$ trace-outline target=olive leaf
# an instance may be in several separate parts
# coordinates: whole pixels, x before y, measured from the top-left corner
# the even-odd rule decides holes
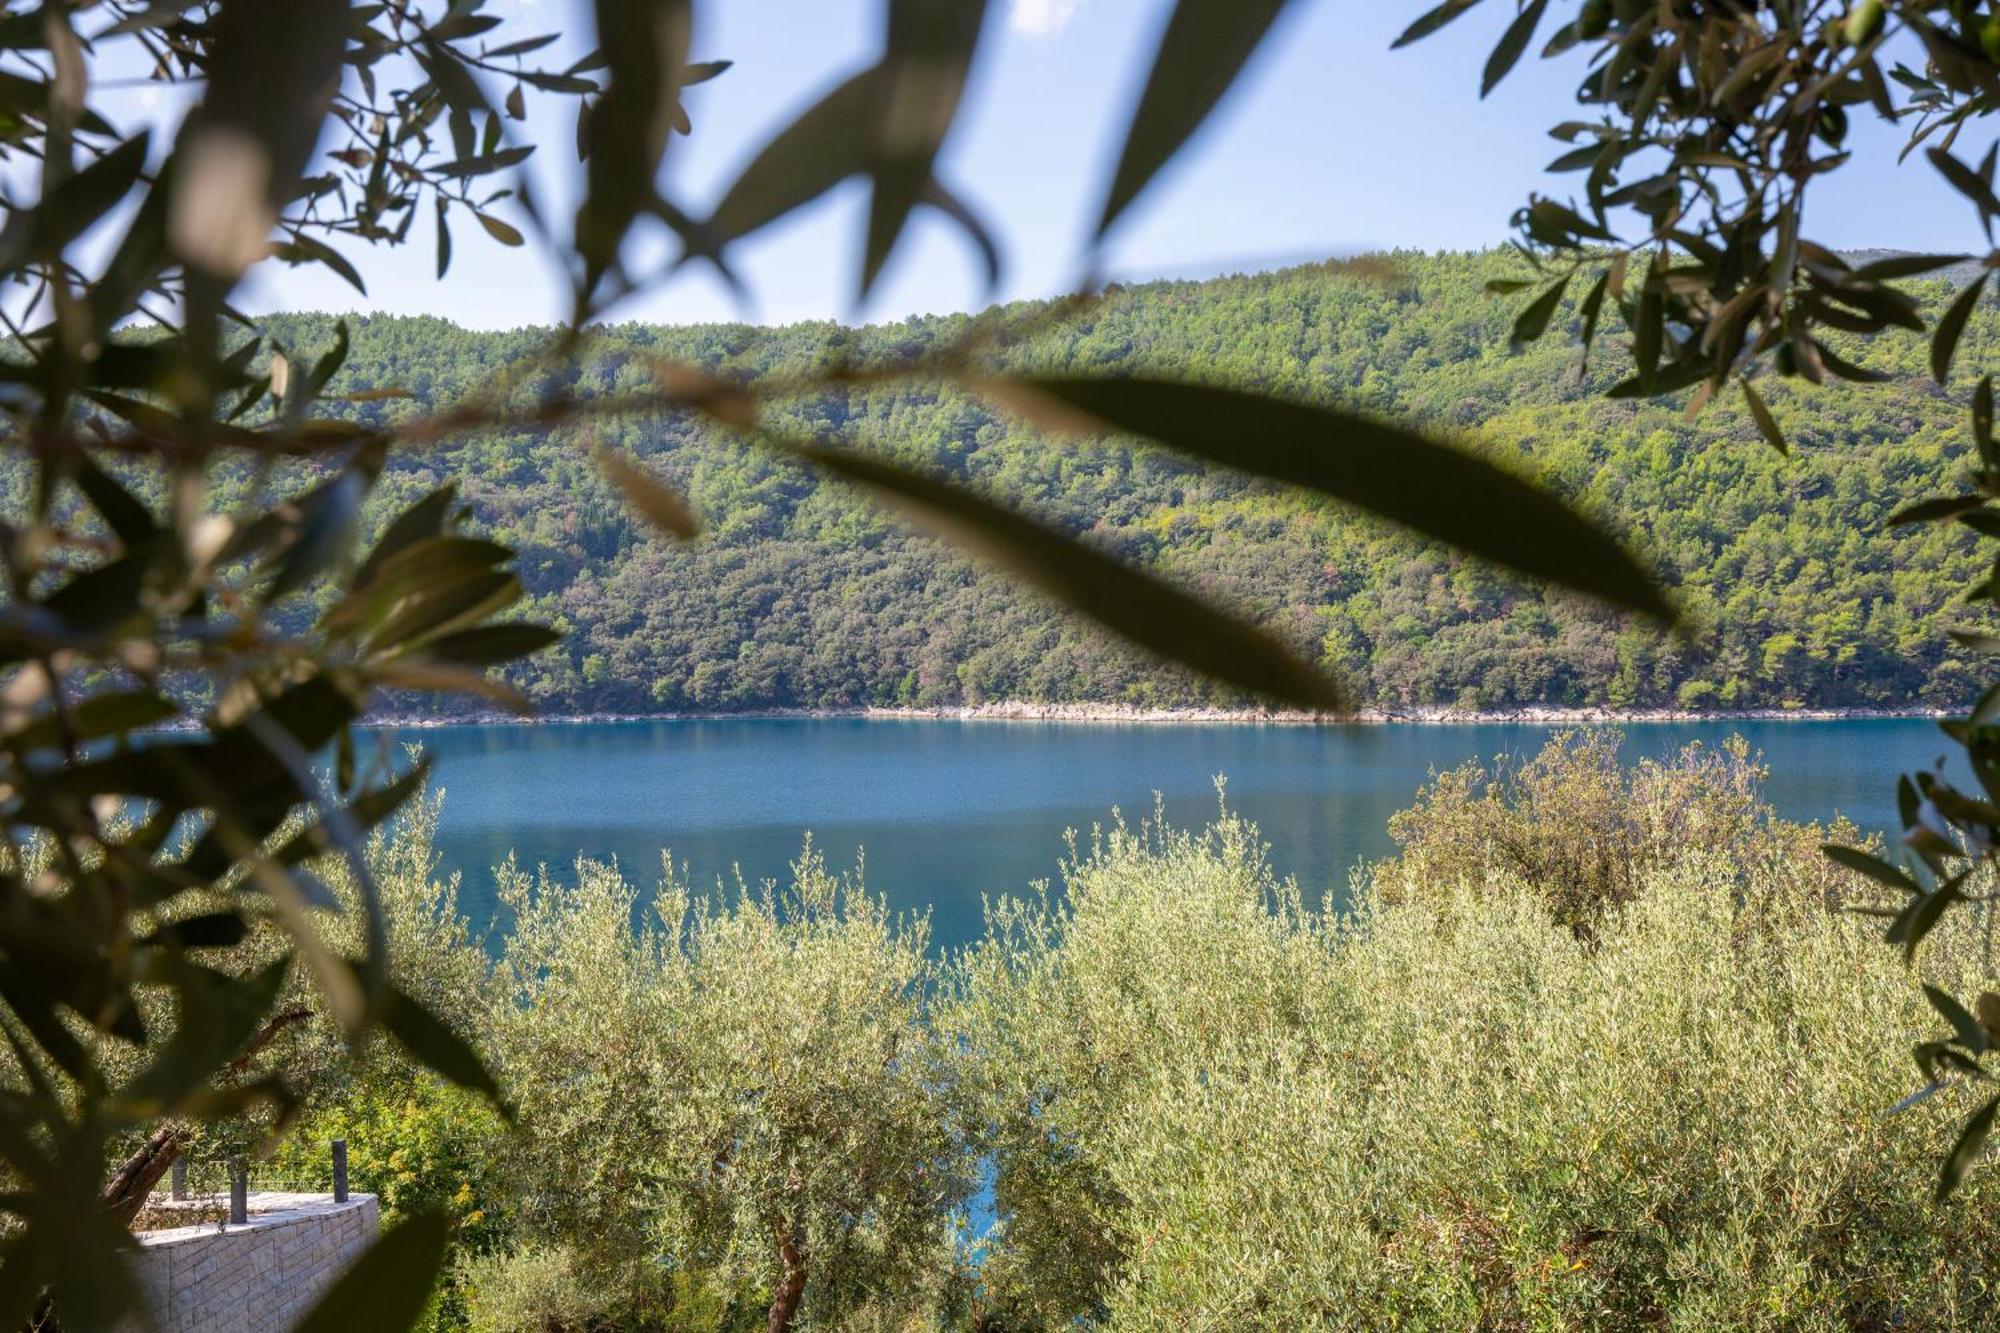
[[[1531,39],[1547,8],[1548,0],[1528,0],[1506,30],[1491,54],[1483,72],[1480,93],[1482,98],[1488,95],[1516,64]]]
[[[2000,1108],[2000,1095],[1986,1101],[1966,1122],[1954,1146],[1943,1163],[1935,1193],[1937,1202],[1944,1202],[1956,1191],[1967,1171],[1983,1151],[1991,1130],[1996,1113]]]
[[[1938,322],[1931,343],[1930,364],[1934,379],[1941,384],[1947,381],[1952,358],[1971,314],[1983,295],[1990,273],[1982,272],[1976,280],[1969,284],[1957,295]]]
[[[1183,147],[1231,87],[1284,8],[1286,0],[1178,0],[1159,41],[1147,82],[1134,110],[1095,230],[1100,239],[1106,234],[1171,158]]]
[[[387,1230],[328,1290],[297,1325],[293,1333],[345,1333],[364,1328],[385,1333],[400,1333],[414,1327],[425,1311],[443,1261],[451,1230],[448,1218],[438,1209],[423,1209],[407,1216]]]
[[[658,528],[681,540],[691,540],[702,532],[700,520],[680,496],[655,478],[652,473],[615,450],[601,448],[593,452],[597,463],[630,504]]]
[[[754,232],[815,199],[844,180],[866,169],[869,140],[881,93],[881,71],[871,68],[840,82],[765,144],[734,180],[700,231],[709,257],[717,256],[729,242]]]
[[[1335,498],[1467,552],[1670,623],[1676,615],[1654,576],[1607,533],[1553,496],[1495,464],[1409,429],[1352,413],[1276,399],[1240,390],[1157,379],[1028,378],[986,382],[1005,401],[1035,414],[1038,398],[1061,405],[1057,423],[1074,425],[1079,414],[1108,430],[1134,434],[1195,457]]]
[[[944,537],[988,559],[1056,599],[1146,649],[1254,694],[1313,709],[1344,712],[1348,704],[1335,685],[1275,638],[1159,580],[969,492],[858,453],[816,445],[784,443],[783,450],[856,485]]]
[[[861,275],[861,292],[864,298],[873,287],[915,207],[931,193],[933,164],[953,124],[985,17],[986,0],[888,0],[888,41],[878,74],[880,106],[872,131],[871,158],[872,187]]]
[[[627,232],[654,195],[654,179],[671,136],[679,79],[686,68],[694,14],[688,0],[594,0],[598,45],[609,71],[609,84],[591,110],[586,194],[576,220],[576,247],[584,266],[583,294],[594,291],[602,274],[612,266]],[[519,244],[520,240],[495,231],[494,221],[482,213],[475,216],[504,243]]]

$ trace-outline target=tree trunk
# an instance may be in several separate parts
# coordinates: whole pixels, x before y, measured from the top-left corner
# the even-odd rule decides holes
[[[768,1314],[767,1333],[790,1333],[805,1289],[807,1273],[803,1250],[803,1234],[799,1228],[781,1222],[775,1228],[781,1264],[781,1277]]]
[[[130,1227],[158,1183],[186,1147],[187,1139],[180,1129],[170,1125],[158,1129],[113,1175],[100,1197],[103,1208],[123,1226]],[[300,1008],[273,1015],[249,1040],[242,1051],[224,1067],[225,1076],[239,1075],[248,1069],[250,1061],[282,1031],[311,1017],[311,1011]]]
[[[183,1151],[187,1139],[176,1126],[164,1126],[153,1133],[144,1144],[115,1173],[102,1194],[102,1206],[120,1225],[129,1228],[146,1203],[157,1183]]]

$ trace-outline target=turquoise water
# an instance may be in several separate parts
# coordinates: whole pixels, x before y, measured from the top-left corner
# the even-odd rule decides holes
[[[565,869],[579,854],[617,860],[635,880],[653,885],[666,848],[706,887],[738,865],[747,879],[783,878],[807,831],[837,869],[866,854],[866,882],[898,909],[930,910],[937,943],[948,948],[980,933],[980,894],[1013,891],[1057,875],[1065,831],[1107,822],[1116,807],[1134,821],[1151,813],[1156,791],[1173,822],[1198,826],[1216,812],[1215,777],[1226,777],[1231,807],[1259,824],[1280,873],[1296,875],[1311,895],[1344,886],[1355,861],[1391,851],[1385,824],[1433,770],[1500,753],[1533,753],[1554,729],[1546,726],[1393,724],[1331,728],[1244,725],[1041,723],[818,719],[760,719],[526,726],[463,726],[385,733],[384,740],[418,742],[434,753],[446,797],[439,842],[445,869],[462,873],[461,904],[478,925],[493,918],[493,867],[513,851],[523,863]],[[1770,798],[1789,817],[1826,819],[1838,812],[1876,829],[1892,822],[1894,774],[1933,763],[1949,747],[1932,722],[1913,720],[1626,724],[1628,756],[1664,754],[1696,739],[1713,745],[1740,731],[1771,766]]]

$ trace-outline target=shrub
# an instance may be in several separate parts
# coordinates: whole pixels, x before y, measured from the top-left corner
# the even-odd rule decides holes
[[[451,1221],[453,1246],[462,1254],[482,1254],[507,1233],[506,1199],[500,1173],[508,1152],[504,1124],[484,1099],[425,1074],[412,1074],[403,1079],[380,1078],[354,1084],[341,1098],[306,1116],[280,1143],[269,1168],[278,1179],[311,1180],[325,1177],[329,1144],[336,1137],[348,1142],[350,1188],[379,1196],[384,1226],[425,1209],[438,1209]],[[449,1330],[464,1321],[464,1294],[454,1272],[445,1273],[424,1328]]]
[[[1299,908],[1297,891],[1273,881],[1249,830],[1227,818],[1204,835],[1120,828],[1069,869],[1066,900],[999,904],[989,941],[960,964],[961,997],[950,1017],[990,1103],[999,1219],[984,1269],[997,1327],[1239,1328],[1954,1327],[1986,1321],[2000,1230],[1989,1182],[1947,1216],[1924,1201],[1931,1161],[1950,1132],[1940,1117],[1886,1120],[1881,1113],[1917,1081],[1890,1034],[1923,1019],[1923,1002],[1899,963],[1861,923],[1825,911],[1760,913],[1746,897],[1795,891],[1707,844],[1621,879],[1620,906],[1599,913],[1587,940],[1551,915],[1550,889],[1515,872],[1445,877],[1394,903],[1370,895],[1344,924]]]
[[[592,1272],[573,1246],[558,1243],[530,1245],[503,1252],[473,1256],[461,1262],[455,1274],[458,1286],[469,1295],[471,1312],[468,1326],[478,1333],[600,1333],[634,1329],[619,1276]],[[726,1324],[688,1322],[682,1326],[724,1329]]]
[[[1226,813],[1202,833],[1118,825],[1069,853],[1063,890],[992,903],[984,942],[942,965],[929,959],[923,922],[900,921],[807,848],[788,883],[696,896],[674,873],[647,903],[615,866],[580,861],[570,878],[503,867],[499,884],[513,926],[496,965],[441,918],[431,947],[398,963],[462,986],[455,1010],[504,1075],[520,1128],[462,1113],[461,1096],[380,1055],[325,1083],[299,1146],[318,1160],[336,1131],[354,1144],[357,1186],[459,1209],[459,1257],[436,1319],[506,1333],[765,1328],[868,1330],[1120,1328],[1950,1328],[1994,1323],[1983,1302],[2000,1275],[2000,1187],[1979,1171],[1948,1212],[1923,1201],[1960,1098],[1949,1092],[1901,1119],[1882,1114],[1918,1082],[1894,1034],[1934,1022],[1909,974],[1864,921],[1832,911],[1812,829],[1774,819],[1743,751],[1693,752],[1626,776],[1600,743],[1566,737],[1525,768],[1474,788],[1434,781],[1397,857],[1361,877],[1353,915],[1331,916],[1271,873],[1254,829]],[[1922,975],[1950,987],[1976,974],[1984,944],[1971,923],[1927,945]],[[439,900],[415,823],[391,910]],[[992,1173],[995,1228],[973,1242],[965,1218],[982,1163]],[[1535,819],[1559,847],[1531,858]]]
[[[1431,778],[1410,808],[1391,817],[1389,828],[1402,851],[1372,874],[1374,892],[1385,903],[1442,892],[1504,875],[1534,887],[1558,923],[1587,936],[1606,910],[1628,901],[1655,872],[1700,848],[1716,854],[1715,868],[1743,892],[1754,886],[1765,906],[1795,909],[1826,906],[1853,884],[1817,853],[1827,838],[1855,839],[1855,830],[1844,822],[1829,830],[1778,819],[1760,794],[1767,774],[1740,736],[1718,749],[1692,743],[1665,761],[1644,758],[1628,766],[1620,763],[1623,733],[1612,728],[1558,732],[1533,759],[1517,764],[1503,758],[1490,768],[1474,760]]]
[[[514,918],[501,963],[502,992],[488,1017],[489,1040],[522,1115],[521,1140],[511,1156],[524,1254],[567,1245],[623,1327],[691,1326],[773,1310],[811,1326],[933,1324],[961,1297],[955,1222],[973,1186],[947,1053],[922,1018],[923,991],[936,980],[923,922],[897,922],[853,880],[832,876],[808,845],[787,888],[738,886],[725,903],[695,898],[671,870],[642,929],[633,930],[638,892],[611,866],[580,861],[573,882],[503,869],[499,894]],[[474,1316],[497,1319],[481,1286]]]

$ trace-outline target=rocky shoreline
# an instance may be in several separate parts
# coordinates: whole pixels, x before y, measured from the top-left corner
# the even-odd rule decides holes
[[[1824,721],[1950,717],[1948,709],[1885,710],[1804,708],[1792,709],[1704,710],[1531,707],[1501,710],[1466,710],[1442,707],[1401,710],[1365,709],[1347,718],[1301,711],[1215,708],[1144,708],[1114,704],[1010,702],[937,708],[897,708],[875,707],[626,714],[485,714],[451,717],[372,716],[366,725],[387,728],[423,728],[464,725],[506,725],[537,726],[709,720],[846,719],[1145,724],[1245,724],[1299,726],[1342,726],[1411,723],[1428,725],[1690,723],[1749,721]]]

